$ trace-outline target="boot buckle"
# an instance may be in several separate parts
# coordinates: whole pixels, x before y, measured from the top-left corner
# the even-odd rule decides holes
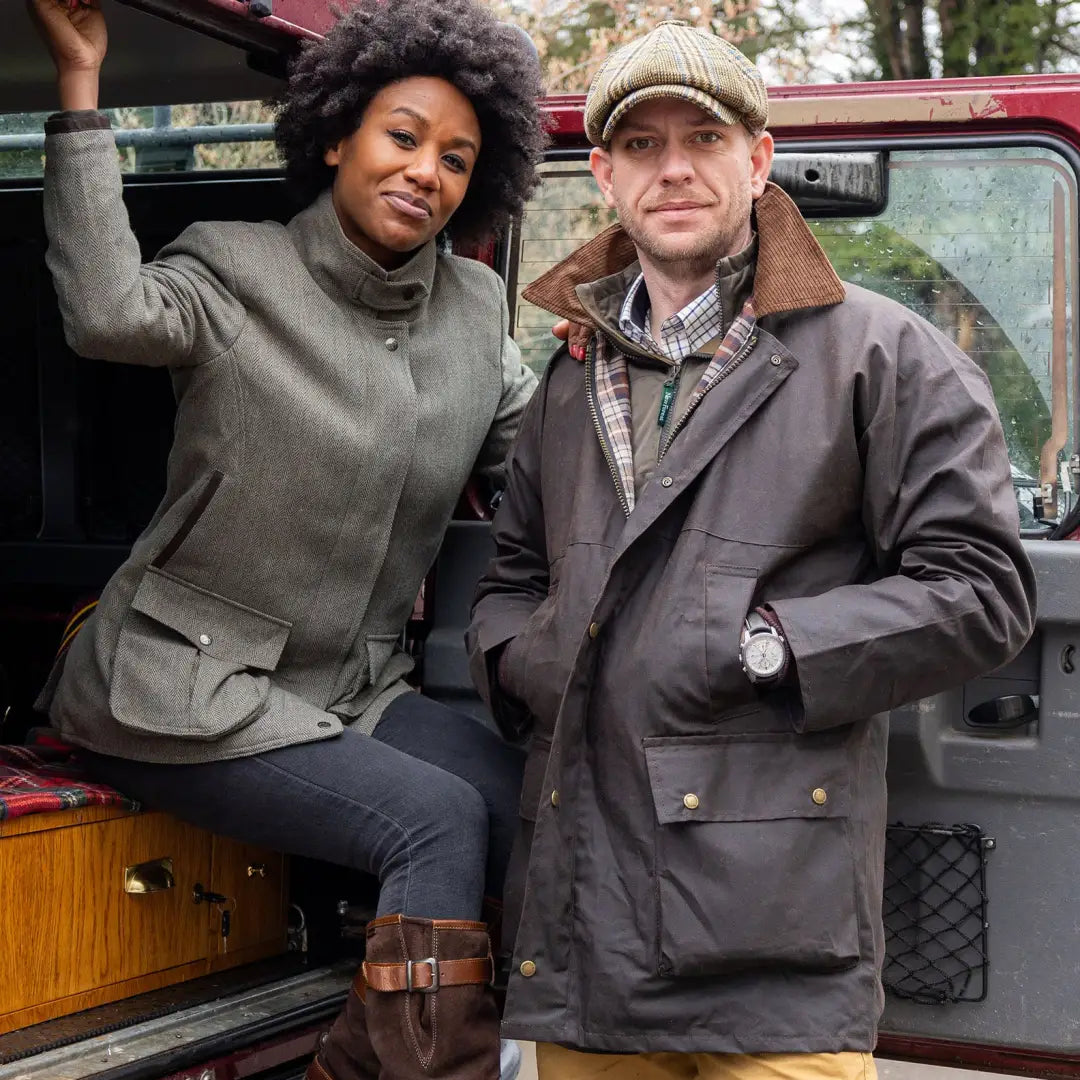
[[[439,965],[437,960],[434,956],[414,961],[406,960],[406,992],[434,993],[440,989],[440,978]],[[414,965],[425,965],[429,967],[431,975],[431,984],[427,986],[414,986]]]

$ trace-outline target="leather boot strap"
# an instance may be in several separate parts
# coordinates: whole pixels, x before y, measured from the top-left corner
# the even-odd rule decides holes
[[[308,1066],[305,1075],[304,1080],[335,1080],[316,1057]]]
[[[432,993],[443,987],[491,983],[494,976],[494,964],[490,955],[483,958],[477,958],[439,961],[432,957],[419,960],[393,963],[363,963],[362,970],[368,989],[378,992],[417,992]]]

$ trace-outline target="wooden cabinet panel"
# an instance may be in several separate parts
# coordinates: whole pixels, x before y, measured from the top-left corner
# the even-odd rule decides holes
[[[215,836],[158,812],[133,814],[113,808],[84,808],[0,822],[0,1034],[29,1024],[285,951],[286,947],[286,862],[284,856]],[[141,894],[124,892],[125,867],[163,859],[172,859],[173,888]],[[195,903],[195,884],[229,898],[225,904]],[[222,938],[222,911],[229,911],[230,934]]]
[[[0,1015],[31,1002],[45,1001],[198,960],[207,954],[207,908],[192,901],[194,882],[209,879],[211,836],[164,815],[152,813],[0,838]],[[138,896],[124,892],[124,867],[161,858],[173,859],[174,888]]]
[[[229,898],[228,902],[215,910],[212,919],[210,950],[216,967],[225,966],[242,956],[245,960],[283,952],[286,946],[287,886],[285,876],[286,861],[282,855],[216,835],[213,840],[211,879],[213,890]],[[226,911],[228,915],[229,934],[225,937],[221,931]]]

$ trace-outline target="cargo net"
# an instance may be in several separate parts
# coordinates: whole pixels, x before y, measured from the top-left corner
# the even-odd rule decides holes
[[[899,997],[934,1005],[985,1000],[987,990],[986,852],[994,845],[976,825],[947,827],[933,823],[913,828],[899,824],[887,827],[883,905],[886,951],[883,979],[886,990]]]

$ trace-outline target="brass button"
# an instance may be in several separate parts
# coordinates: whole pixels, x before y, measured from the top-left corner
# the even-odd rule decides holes
[[[683,796],[683,805],[689,810],[696,810],[700,805],[699,797],[693,793],[689,793]]]
[[[819,806],[824,805],[827,801],[827,793],[824,788],[814,788],[811,797],[814,803]]]
[[[521,963],[519,970],[522,976],[526,978],[529,978],[535,975],[537,969],[535,963],[530,960],[526,960]]]
[[[552,791],[550,799],[552,806],[558,808],[560,799],[559,793],[557,789]]]
[[[600,628],[598,623],[594,622],[589,625],[588,632],[590,638],[594,639],[598,636]]]
[[[395,351],[398,347],[398,341],[395,337],[390,337],[386,339],[385,344],[386,348],[390,351]]]
[[[661,481],[661,485],[665,488],[670,488],[673,483],[672,477],[668,476],[664,476]]]
[[[782,356],[775,354],[770,357],[770,363],[774,366],[780,366],[782,362]]]
[[[199,637],[199,641],[202,646],[207,647],[212,644],[212,639],[210,635],[206,634],[201,634]]]

